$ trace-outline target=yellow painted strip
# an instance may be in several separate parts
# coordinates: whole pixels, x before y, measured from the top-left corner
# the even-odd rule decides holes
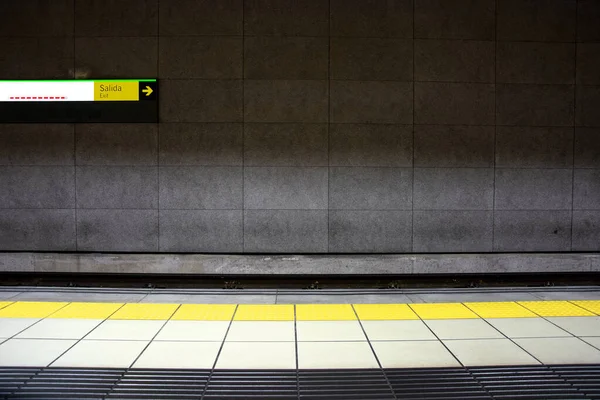
[[[543,317],[577,316],[592,316],[596,315],[588,311],[566,301],[527,301],[518,303],[535,313]]]
[[[356,316],[350,304],[300,304],[296,306],[296,319],[299,321],[317,321],[322,320],[327,321],[356,320]]]
[[[467,307],[483,318],[526,318],[537,317],[537,315],[524,307],[514,302],[469,302],[463,304]]]
[[[479,317],[461,303],[426,303],[424,304],[411,304],[410,306],[417,314],[417,315],[423,319],[475,319]]]
[[[1,309],[13,303],[14,302],[6,301],[1,301],[0,304],[0,309]]]
[[[353,306],[360,320],[415,320],[419,319],[418,317],[407,304],[354,304]]]
[[[111,316],[110,319],[129,320],[168,320],[179,306],[179,304],[160,304],[138,303],[128,303]]]
[[[239,305],[235,314],[234,320],[239,321],[294,321],[294,306],[290,304],[291,305]]]
[[[49,316],[49,318],[60,318],[83,319],[106,319],[123,305],[123,303],[115,303],[73,302]]]
[[[131,81],[94,81],[94,101],[139,101],[139,82]]]
[[[229,321],[232,319],[236,306],[233,304],[183,304],[175,313],[171,319],[174,320],[186,320],[209,321]]]
[[[584,301],[572,301],[570,302],[577,305],[577,306],[585,308],[585,309],[598,315],[600,315],[600,300],[588,300]]]
[[[0,310],[0,318],[44,318],[60,309],[69,303],[66,302],[16,302]]]

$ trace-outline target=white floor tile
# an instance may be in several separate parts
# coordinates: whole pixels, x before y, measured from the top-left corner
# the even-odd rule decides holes
[[[0,338],[9,338],[20,332],[30,326],[39,321],[38,318],[2,318],[0,321]]]
[[[161,341],[159,342],[153,341],[134,364],[133,368],[194,368],[209,369],[213,367],[215,361],[222,342],[187,342],[181,341],[175,342]]]
[[[457,319],[455,320],[427,320],[425,322],[437,336],[440,340],[451,339],[484,339],[503,338],[503,335],[483,320],[479,319]]]
[[[92,340],[102,339],[109,340],[133,340],[150,341],[156,334],[164,323],[164,321],[146,320],[106,320],[85,338]]]
[[[260,341],[265,342],[288,341],[295,341],[294,321],[233,321],[226,338],[227,341]]]
[[[81,339],[93,329],[100,324],[104,320],[90,319],[44,319],[16,336],[16,338],[30,338],[53,339]]]
[[[515,342],[538,359],[545,364],[573,364],[600,363],[600,351],[585,343],[577,338],[535,338],[515,339]]]
[[[217,361],[216,368],[220,369],[296,369],[295,344],[292,342],[225,342]]]
[[[412,320],[400,321],[362,321],[362,325],[367,335],[368,339],[372,341],[391,340],[437,340],[430,330],[422,321]]]
[[[576,336],[600,336],[600,317],[551,317],[547,319]]]
[[[378,364],[368,343],[364,341],[354,342],[298,342],[298,360],[299,368],[304,369],[349,368],[379,368]]]
[[[296,325],[298,341],[366,341],[367,339],[358,321],[297,321]]]
[[[371,343],[383,368],[402,368],[425,367],[452,367],[460,365],[452,355],[438,340],[433,341],[394,341],[372,342]]]
[[[487,321],[509,338],[543,337],[568,337],[572,336],[568,333],[542,318],[500,318],[496,319],[488,319]]]
[[[82,340],[55,362],[51,365],[54,367],[79,367],[128,368],[143,350],[148,343],[144,341],[120,341],[98,340]]]
[[[77,341],[73,340],[49,340],[27,339],[10,339],[0,345],[0,365],[5,366],[36,366],[45,367],[58,357]]]
[[[180,340],[185,341],[223,341],[229,325],[229,321],[174,321],[172,320],[167,322],[165,326],[160,331],[155,340],[176,341]]]
[[[508,339],[494,339],[492,340],[480,339],[478,340],[444,340],[444,343],[453,354],[466,366],[482,366],[505,365],[530,365],[539,364],[536,360]]]

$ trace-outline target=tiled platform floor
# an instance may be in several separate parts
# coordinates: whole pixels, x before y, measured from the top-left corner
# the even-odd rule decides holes
[[[381,304],[217,304],[74,302],[34,302],[5,300],[0,303],[0,366],[237,369],[276,369],[387,368],[600,363],[600,300],[581,300],[581,296],[576,300]]]

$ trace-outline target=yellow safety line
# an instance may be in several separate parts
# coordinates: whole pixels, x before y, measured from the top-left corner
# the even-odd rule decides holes
[[[286,305],[276,304],[239,305],[229,304],[172,304],[138,303],[46,302],[4,301],[0,302],[0,318],[59,318],[72,319],[76,318],[136,320],[169,320],[216,321],[288,321],[342,321],[359,320],[389,320],[507,318],[572,317],[588,316],[595,317],[600,315],[600,300],[574,300],[570,301],[479,302],[449,303],[377,304],[310,304]]]

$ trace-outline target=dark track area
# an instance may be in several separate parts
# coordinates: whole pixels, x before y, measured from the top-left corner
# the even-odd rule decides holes
[[[472,275],[468,274],[452,275],[368,275],[364,276],[350,275],[321,276],[317,275],[292,276],[286,275],[254,275],[232,276],[161,274],[116,274],[72,273],[28,273],[2,272],[0,276],[0,286],[39,286],[62,287],[104,287],[127,288],[186,288],[241,289],[280,288],[315,290],[322,289],[364,288],[377,289],[430,288],[518,287],[600,286],[600,272],[583,273],[521,274],[488,274]]]
[[[474,399],[600,399],[600,365],[556,365],[552,366],[520,366],[404,369],[330,370],[203,370],[64,368],[0,368],[0,399],[236,399],[381,399],[423,399],[451,400]]]

